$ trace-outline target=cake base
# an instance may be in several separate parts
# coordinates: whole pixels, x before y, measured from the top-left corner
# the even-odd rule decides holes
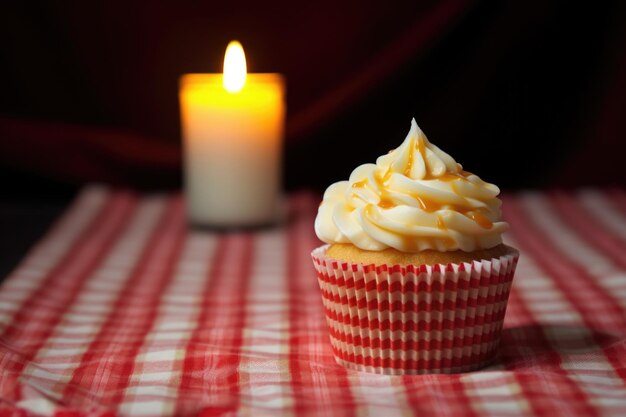
[[[498,245],[493,248],[468,252],[458,250],[456,251],[442,252],[434,250],[427,250],[416,253],[409,253],[403,252],[390,248],[380,251],[369,251],[363,250],[351,244],[332,244],[326,252],[326,256],[333,259],[353,263],[360,263],[366,265],[429,265],[442,264],[446,265],[452,263],[457,264],[475,261],[496,259],[509,254],[518,254],[518,250],[503,244]]]

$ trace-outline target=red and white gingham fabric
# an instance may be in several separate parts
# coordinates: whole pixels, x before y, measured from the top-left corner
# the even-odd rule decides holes
[[[626,416],[626,193],[620,190],[504,195],[504,211],[512,229],[505,239],[521,252],[504,326],[500,358],[486,370],[456,375],[388,376],[348,371],[334,362],[319,290],[309,251],[319,244],[311,228],[319,200],[313,195],[299,194],[289,198],[289,226],[273,230],[222,235],[187,230],[180,196],[141,196],[127,192],[93,187],[85,190],[49,233],[22,262],[0,290],[0,415],[113,416],[227,416],[231,415],[408,416]]]

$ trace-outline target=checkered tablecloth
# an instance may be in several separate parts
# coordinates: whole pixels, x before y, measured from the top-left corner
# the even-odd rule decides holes
[[[626,415],[626,194],[622,190],[511,194],[503,196],[505,216],[512,226],[506,242],[522,250],[508,309],[499,360],[486,370],[464,374],[408,377],[374,375],[348,371],[337,365],[332,355],[318,287],[309,251],[319,244],[311,228],[319,199],[313,194],[299,193],[288,198],[287,227],[249,233],[217,234],[187,229],[182,198],[168,195],[141,196],[129,192],[93,187],[86,189],[0,288],[0,416],[51,415],[74,417],[86,415],[161,416],[291,415],[296,416],[587,416]]]

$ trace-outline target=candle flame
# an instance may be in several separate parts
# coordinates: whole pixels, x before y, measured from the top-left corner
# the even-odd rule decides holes
[[[228,45],[225,54],[224,63],[223,86],[228,92],[235,93],[239,92],[244,87],[247,72],[245,55],[241,43],[237,41],[231,41]]]

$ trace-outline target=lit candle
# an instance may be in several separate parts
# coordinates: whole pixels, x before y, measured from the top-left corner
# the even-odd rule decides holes
[[[281,178],[281,155],[285,110],[283,77],[279,74],[247,74],[244,51],[240,43],[233,41],[228,46],[224,58],[224,74],[186,74],[181,77],[179,96],[180,100],[184,149],[186,198],[191,224],[221,227],[243,227],[270,224],[276,220]]]

